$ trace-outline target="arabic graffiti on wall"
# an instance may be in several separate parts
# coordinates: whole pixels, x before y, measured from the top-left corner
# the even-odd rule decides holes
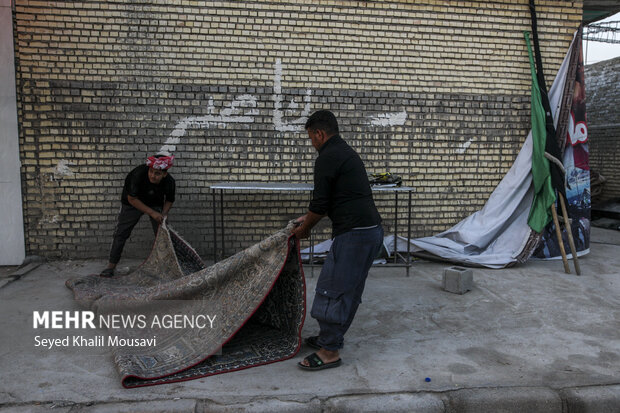
[[[207,129],[214,128],[224,129],[232,125],[244,124],[248,125],[254,123],[256,118],[259,114],[258,105],[258,97],[251,94],[244,94],[238,96],[217,113],[213,98],[209,99],[204,115],[186,117],[177,122],[172,132],[161,147],[159,152],[172,152],[176,151],[176,145],[180,144],[188,129],[199,128]],[[283,93],[282,88],[283,69],[281,59],[276,59],[274,67],[272,105],[272,122],[274,130],[281,132],[301,133],[306,120],[312,111],[311,98],[313,93],[311,89],[307,89],[303,95],[303,102],[299,102],[293,97],[287,99]],[[365,124],[376,127],[390,127],[404,125],[408,116],[407,111],[403,110],[398,112],[390,112],[370,114],[365,117]]]

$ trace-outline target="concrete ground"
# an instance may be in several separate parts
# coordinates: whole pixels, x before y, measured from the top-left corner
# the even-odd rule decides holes
[[[442,273],[450,265],[416,260],[407,279],[403,268],[373,267],[358,315],[346,338],[342,367],[319,372],[308,372],[298,369],[295,364],[312,351],[304,345],[295,359],[240,371],[191,381],[129,390],[122,388],[108,349],[87,351],[33,349],[32,309],[79,310],[63,281],[68,277],[100,271],[104,261],[66,261],[45,263],[0,288],[0,373],[0,412],[35,412],[51,410],[61,412],[150,412],[309,411],[504,412],[620,412],[620,231],[592,228],[591,253],[580,259],[582,275],[565,274],[561,261],[529,261],[526,265],[504,270],[474,269],[474,289],[460,296],[441,289]],[[304,337],[317,333],[317,323],[308,317],[303,333]],[[318,272],[306,269],[308,291],[312,293]]]

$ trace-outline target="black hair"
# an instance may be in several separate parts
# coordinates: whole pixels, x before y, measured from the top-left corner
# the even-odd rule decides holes
[[[338,122],[335,116],[331,111],[325,110],[320,110],[313,113],[308,119],[305,125],[305,130],[311,129],[322,130],[329,134],[335,134],[339,132]]]

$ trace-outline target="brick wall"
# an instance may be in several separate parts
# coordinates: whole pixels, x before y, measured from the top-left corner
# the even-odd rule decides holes
[[[423,236],[442,231],[480,208],[511,165],[529,129],[530,74],[523,34],[530,26],[528,2],[375,1],[371,2],[324,1],[311,5],[301,1],[202,2],[186,1],[76,1],[59,2],[16,0],[15,17],[17,83],[25,215],[28,253],[57,257],[106,257],[124,176],[162,146],[173,150],[178,160],[171,172],[177,181],[177,197],[170,222],[206,258],[213,252],[211,211],[213,207],[209,185],[221,181],[281,181],[310,182],[315,154],[301,126],[309,113],[322,107],[334,111],[339,118],[344,138],[359,151],[369,172],[391,171],[402,176],[405,184],[416,188],[413,234]],[[308,194],[233,194],[226,195],[227,253],[253,243],[306,211]],[[541,46],[550,85],[581,19],[582,2],[538,1]],[[128,244],[125,256],[145,256],[152,236],[144,218]],[[380,195],[377,200],[389,233],[394,229],[393,195]]]
[[[590,165],[591,169],[599,173],[606,179],[601,195],[600,200],[620,198],[620,87],[620,58],[616,58],[585,67],[586,87],[586,94]]]

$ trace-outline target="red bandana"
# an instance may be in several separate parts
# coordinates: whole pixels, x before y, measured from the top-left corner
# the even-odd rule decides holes
[[[173,166],[174,155],[169,156],[165,156],[157,158],[153,156],[147,158],[146,165],[155,169],[162,170],[166,170]]]

